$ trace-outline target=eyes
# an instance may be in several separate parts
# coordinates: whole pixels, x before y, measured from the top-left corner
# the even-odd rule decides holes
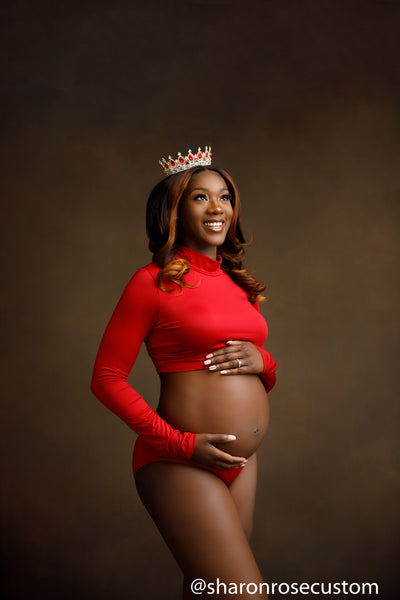
[[[195,200],[203,202],[204,201],[208,201],[208,198],[206,194],[204,193],[200,193],[196,195],[192,198]],[[232,198],[233,197],[229,194],[224,194],[224,195],[220,197],[220,201],[225,202],[231,202]]]

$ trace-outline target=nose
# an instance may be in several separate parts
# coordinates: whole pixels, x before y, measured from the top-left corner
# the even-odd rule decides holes
[[[221,214],[223,211],[223,209],[219,201],[219,199],[215,198],[209,202],[209,203],[208,207],[210,212],[218,214]]]

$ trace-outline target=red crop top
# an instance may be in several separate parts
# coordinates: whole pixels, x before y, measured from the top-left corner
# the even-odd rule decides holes
[[[140,346],[144,342],[158,373],[177,372],[206,369],[204,362],[206,354],[225,346],[227,340],[247,340],[253,342],[263,355],[264,369],[259,375],[267,392],[274,386],[276,364],[271,355],[263,348],[268,332],[266,323],[259,311],[258,303],[251,304],[245,291],[232,280],[221,268],[221,259],[215,260],[182,245],[175,256],[189,261],[192,270],[185,276],[187,282],[196,287],[166,292],[159,289],[155,281],[159,268],[154,262],[138,270],[128,283],[114,311],[103,336],[94,366],[91,388],[96,397],[149,443],[168,454],[190,458],[194,450],[195,434],[174,429],[149,406],[137,391],[128,384],[127,379],[139,352]]]

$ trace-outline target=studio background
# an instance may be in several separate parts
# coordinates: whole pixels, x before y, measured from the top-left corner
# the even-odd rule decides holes
[[[247,267],[267,285],[268,301],[261,307],[270,327],[267,348],[278,362],[278,384],[271,394],[271,426],[259,453],[259,485],[252,547],[267,582],[377,581],[381,600],[396,598],[395,551],[398,538],[397,482],[398,380],[396,373],[399,290],[398,282],[399,118],[399,2],[380,0],[281,0],[242,2],[220,0],[80,2],[19,1],[3,3],[2,13],[3,213],[3,398],[5,431],[2,447],[4,492],[2,497],[7,599],[178,599],[181,585],[179,571],[137,496],[130,467],[135,434],[101,405],[89,392],[91,373],[100,338],[121,292],[136,269],[150,261],[145,232],[145,201],[161,174],[157,159],[211,143],[214,163],[230,171],[241,193],[245,234],[253,241],[246,251]],[[158,398],[157,375],[143,351],[129,379],[154,407]]]

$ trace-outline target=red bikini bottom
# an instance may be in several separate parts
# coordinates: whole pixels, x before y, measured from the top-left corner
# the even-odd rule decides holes
[[[217,469],[195,462],[195,461],[178,457],[171,457],[156,450],[149,444],[145,442],[141,436],[138,436],[135,445],[133,455],[133,473],[135,473],[142,467],[153,462],[172,462],[198,468],[201,468],[209,471],[213,473],[217,476],[229,487],[240,473],[243,467],[239,467],[230,469]]]

